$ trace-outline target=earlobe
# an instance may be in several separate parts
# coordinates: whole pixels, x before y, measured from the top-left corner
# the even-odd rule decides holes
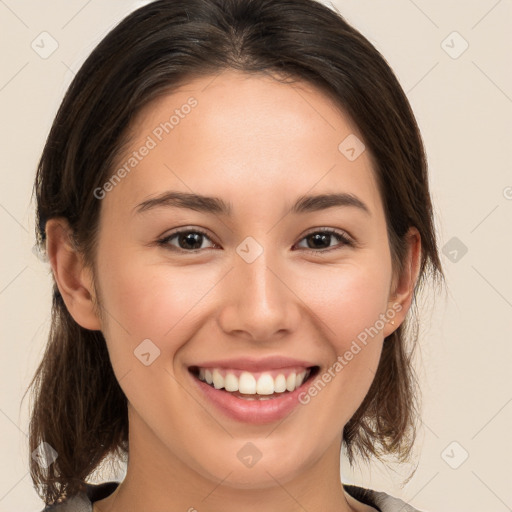
[[[60,218],[53,218],[46,223],[46,238],[47,252],[55,280],[61,295],[70,314],[79,325],[90,330],[101,330],[100,320],[96,312],[94,297],[94,290],[91,272],[85,265],[82,255],[77,248],[72,237],[72,232],[66,219]]]
[[[393,319],[394,324],[388,323],[384,330],[384,337],[389,336],[403,321],[412,303],[415,288],[419,275],[421,260],[421,237],[416,227],[410,227],[406,235],[407,245],[407,251],[402,273],[395,282],[388,301],[388,307],[396,312],[396,314]]]

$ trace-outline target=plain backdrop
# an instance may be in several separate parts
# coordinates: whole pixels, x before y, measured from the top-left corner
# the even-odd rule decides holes
[[[508,0],[453,1],[401,0],[382,2],[367,0],[339,0],[333,5],[381,51],[397,75],[411,103],[421,129],[427,151],[439,244],[448,284],[445,294],[428,293],[420,304],[424,310],[416,363],[423,393],[423,416],[417,444],[416,473],[405,486],[401,484],[413,466],[373,464],[353,470],[342,460],[342,481],[389,492],[422,510],[436,512],[500,512],[512,509],[511,475],[512,432],[512,325],[511,228],[512,224],[511,119],[512,105],[511,40],[512,2]],[[51,279],[48,265],[34,256],[34,207],[31,196],[36,165],[55,114],[68,84],[85,58],[107,32],[141,2],[122,0],[54,0],[43,2],[24,0],[0,0],[0,95],[1,123],[0,226],[2,233],[0,280],[1,331],[0,386],[0,511],[40,511],[43,505],[34,491],[28,470],[28,400],[20,401],[44,350],[49,324]],[[98,471],[94,481],[120,479],[124,475]]]

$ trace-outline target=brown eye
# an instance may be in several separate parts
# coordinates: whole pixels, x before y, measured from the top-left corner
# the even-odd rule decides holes
[[[201,250],[204,239],[211,240],[205,232],[198,230],[181,230],[170,234],[162,239],[158,240],[158,244],[172,250],[187,252],[196,252]],[[175,239],[177,240],[178,248],[170,242]],[[214,246],[216,245],[212,242]]]
[[[314,232],[307,235],[301,240],[307,240],[307,252],[314,253],[324,252],[338,249],[346,245],[353,246],[353,242],[345,233],[332,230],[322,230]],[[333,247],[329,244],[334,236],[342,244],[338,244]]]

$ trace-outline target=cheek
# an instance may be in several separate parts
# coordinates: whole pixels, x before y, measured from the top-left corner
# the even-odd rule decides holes
[[[107,342],[114,370],[121,375],[138,363],[134,356],[142,342],[149,339],[154,343],[160,352],[155,362],[157,366],[164,366],[172,373],[173,356],[194,334],[200,327],[208,301],[214,295],[209,295],[222,276],[224,269],[219,275],[219,269],[201,272],[196,265],[180,266],[150,261],[138,250],[120,250],[121,245],[105,244],[102,251],[103,257],[98,256],[98,273],[105,321],[101,327]],[[131,254],[122,258],[123,254]]]
[[[105,320],[102,329],[108,348],[112,366],[121,387],[132,405],[142,417],[153,418],[153,422],[178,429],[179,424],[177,411],[186,409],[188,395],[183,394],[181,386],[176,379],[173,365],[174,357],[181,347],[191,338],[198,327],[194,320],[201,309],[201,301],[214,283],[191,266],[180,268],[150,263],[135,250],[126,258],[119,256],[130,252],[105,244],[102,253],[104,257],[98,256],[98,273]]]
[[[357,264],[327,268],[315,275],[315,283],[311,282],[303,289],[308,291],[306,296],[309,305],[314,309],[324,323],[328,337],[332,340],[337,349],[344,350],[348,341],[356,338],[362,332],[376,323],[380,314],[385,313],[388,301],[389,285],[391,277],[390,270],[390,265],[382,264]],[[377,327],[382,328],[381,321]]]
[[[382,317],[386,312],[391,274],[390,264],[386,266],[384,258],[382,264],[351,265],[341,268],[326,270],[326,275],[316,274],[316,287],[311,281],[308,296],[308,304],[318,316],[330,350],[327,356],[329,366],[316,378],[321,381],[304,400],[314,402],[316,421],[328,423],[332,422],[334,431],[338,426],[346,423],[354,413],[366,395],[374,378],[379,362],[384,337],[382,331],[384,324]],[[317,394],[322,396],[321,400],[316,401]],[[333,407],[324,407],[327,401]]]

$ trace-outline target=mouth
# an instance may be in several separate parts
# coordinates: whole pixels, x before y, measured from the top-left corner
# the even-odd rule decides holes
[[[290,367],[256,372],[232,368],[190,366],[189,371],[195,379],[218,391],[226,393],[241,400],[256,401],[274,400],[292,394],[304,386],[319,373],[320,366],[302,367]]]
[[[263,371],[261,367],[252,369],[230,368],[215,366],[189,366],[188,371],[191,380],[192,388],[198,390],[200,402],[204,404],[205,409],[210,411],[213,416],[219,415],[238,422],[260,425],[272,423],[283,419],[299,406],[301,396],[309,386],[310,381],[320,372],[320,366],[291,366]]]

